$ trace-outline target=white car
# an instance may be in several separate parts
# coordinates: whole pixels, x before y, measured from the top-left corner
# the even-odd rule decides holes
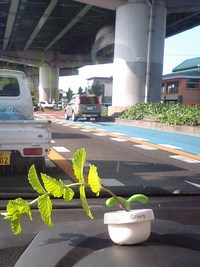
[[[40,101],[39,103],[38,101],[38,106],[44,109],[44,108],[49,109],[53,109],[54,108],[54,104],[52,104],[47,101]]]

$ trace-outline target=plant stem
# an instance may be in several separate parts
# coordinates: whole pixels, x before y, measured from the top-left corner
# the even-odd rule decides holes
[[[122,209],[126,211],[130,211],[129,210],[119,198],[110,190],[102,186],[101,185],[101,190],[102,190],[110,194],[119,204]]]
[[[38,201],[38,196],[37,198],[33,200],[30,202],[28,203],[31,205]]]

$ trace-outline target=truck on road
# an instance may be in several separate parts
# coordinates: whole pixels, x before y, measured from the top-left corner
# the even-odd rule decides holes
[[[45,163],[45,158],[50,151],[51,141],[51,132],[50,121],[35,119],[33,113],[33,107],[30,89],[28,87],[26,81],[26,77],[23,72],[7,70],[0,70],[0,168],[16,167],[19,169],[29,168],[34,163],[36,167],[44,169]]]

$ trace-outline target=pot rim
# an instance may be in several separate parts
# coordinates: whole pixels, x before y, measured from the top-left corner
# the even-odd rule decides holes
[[[104,214],[104,224],[120,224],[133,223],[149,221],[154,220],[154,214],[152,209],[135,209],[133,210],[127,211],[121,210],[112,212],[108,212]]]

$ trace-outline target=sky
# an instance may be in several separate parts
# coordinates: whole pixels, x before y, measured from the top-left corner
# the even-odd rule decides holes
[[[199,26],[165,39],[164,55],[163,68],[163,74],[171,73],[173,68],[177,66],[185,60],[197,57],[200,57],[200,26]],[[107,64],[102,67],[98,66],[90,66],[81,68],[79,72],[79,76],[60,77],[59,82],[59,88],[67,90],[70,88],[76,93],[81,85],[83,88],[85,84],[85,80],[87,77],[89,72],[91,76],[111,76],[112,72],[112,64]]]
[[[197,57],[200,57],[200,26],[199,26],[197,27],[196,27],[181,33],[165,39],[164,59],[163,70],[163,74],[166,74],[171,72],[173,68],[177,66],[185,60]]]

